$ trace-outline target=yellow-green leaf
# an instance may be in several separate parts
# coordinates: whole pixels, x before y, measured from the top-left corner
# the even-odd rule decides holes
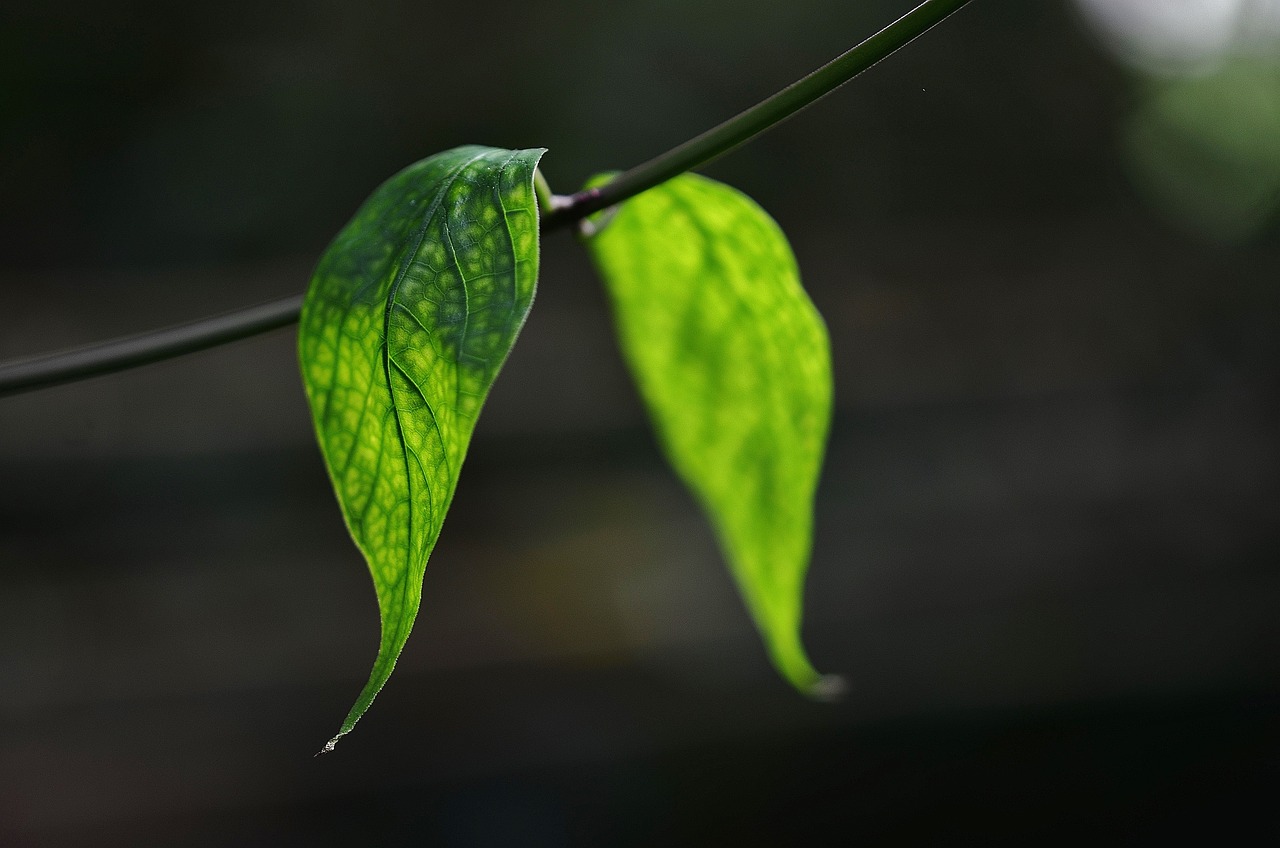
[[[381,640],[371,676],[326,752],[355,725],[389,677],[419,609],[425,565],[439,535],[480,408],[526,317],[535,292],[538,260],[538,212],[532,180],[542,150],[509,151],[468,145],[441,153],[407,167],[377,189],[321,257],[304,302],[299,331],[299,358],[320,447],[349,531],[369,564],[381,614]]]
[[[731,187],[694,175],[684,175],[623,203],[614,213],[598,216],[588,245],[610,293],[623,351],[670,463],[702,503],[716,529],[733,574],[778,670],[799,689],[816,696],[832,695],[839,680],[819,676],[807,658],[800,636],[804,579],[810,557],[814,498],[829,426],[832,390],[829,345],[823,322],[801,286],[794,258],[782,231],[758,205]]]

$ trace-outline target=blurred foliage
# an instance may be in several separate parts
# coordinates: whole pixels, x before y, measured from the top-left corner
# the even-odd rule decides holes
[[[1094,27],[1101,42],[1126,66],[1136,72],[1137,105],[1121,126],[1121,151],[1136,187],[1160,214],[1195,236],[1222,243],[1240,242],[1256,235],[1274,220],[1280,201],[1280,0],[1224,0],[1172,3],[1149,0],[1076,0],[1079,11]]]
[[[1252,237],[1274,220],[1280,204],[1280,64],[1248,59],[1234,59],[1209,75],[1147,81],[1148,94],[1123,128],[1122,142],[1134,179],[1149,199],[1173,221],[1213,240],[1236,241]]]

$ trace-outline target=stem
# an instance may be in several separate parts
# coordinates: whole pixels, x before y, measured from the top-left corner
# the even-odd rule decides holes
[[[563,203],[565,199],[561,196],[554,194],[545,176],[539,168],[535,168],[533,180],[536,199],[540,210],[551,210]]]
[[[621,174],[603,186],[572,194],[565,203],[544,217],[545,225],[559,224],[561,218],[577,220],[634,196],[681,174],[707,164],[789,118],[879,62],[967,4],[971,0],[926,0],[901,18],[807,76],[733,118],[670,150]]]
[[[540,225],[544,231],[560,228],[654,187],[678,175],[712,161],[780,123],[863,72],[967,4],[970,0],[927,0],[879,32],[802,79],[724,123],[618,176],[606,185],[565,197],[551,195]],[[303,297],[294,296],[209,318],[37,358],[0,364],[0,397],[126,369],[223,344],[297,322]],[[544,181],[538,186],[539,195],[550,193]]]
[[[167,328],[150,331],[72,350],[0,365],[0,396],[46,387],[135,367],[234,341],[295,323],[298,319],[303,297],[297,295]]]

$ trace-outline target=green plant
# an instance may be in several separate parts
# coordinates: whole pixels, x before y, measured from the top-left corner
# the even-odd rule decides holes
[[[791,251],[779,229],[757,205],[729,187],[686,173],[743,143],[826,94],[961,7],[968,0],[927,0],[906,16],[801,81],[726,123],[625,174],[597,178],[572,196],[555,196],[536,170],[543,151],[461,147],[431,156],[399,172],[375,191],[320,259],[308,294],[227,316],[0,369],[0,392],[18,391],[136,365],[299,321],[299,358],[319,441],[348,528],[368,562],[379,600],[383,634],[371,677],[326,751],[354,727],[388,678],[417,614],[424,567],[442,528],[479,410],[532,305],[537,276],[539,232],[576,223],[609,289],[623,349],[671,463],[701,501],[716,527],[730,566],[777,668],[793,685],[816,698],[834,695],[841,683],[814,671],[800,640],[802,589],[809,558],[813,495],[822,461],[831,403],[830,358],[824,325],[801,287]]]

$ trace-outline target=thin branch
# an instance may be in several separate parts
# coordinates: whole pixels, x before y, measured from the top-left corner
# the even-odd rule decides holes
[[[566,203],[551,211],[544,220],[558,224],[561,217],[577,220],[625,200],[681,174],[707,164],[784,121],[879,62],[967,4],[971,0],[926,0],[901,18],[807,76],[733,118],[670,150],[621,174],[605,185],[569,196]]]
[[[970,0],[926,0],[906,15],[809,75],[735,117],[657,157],[628,170],[604,186],[565,197],[555,195],[541,222],[544,231],[563,227],[656,186],[680,174],[709,163],[797,113],[855,77],[967,4]],[[297,322],[303,297],[295,296],[160,330],[146,332],[77,349],[0,365],[0,397],[122,370],[227,343]]]
[[[297,295],[167,328],[145,332],[67,351],[0,365],[0,396],[47,387],[122,370],[235,341],[295,323],[298,319],[302,301],[302,295]]]

